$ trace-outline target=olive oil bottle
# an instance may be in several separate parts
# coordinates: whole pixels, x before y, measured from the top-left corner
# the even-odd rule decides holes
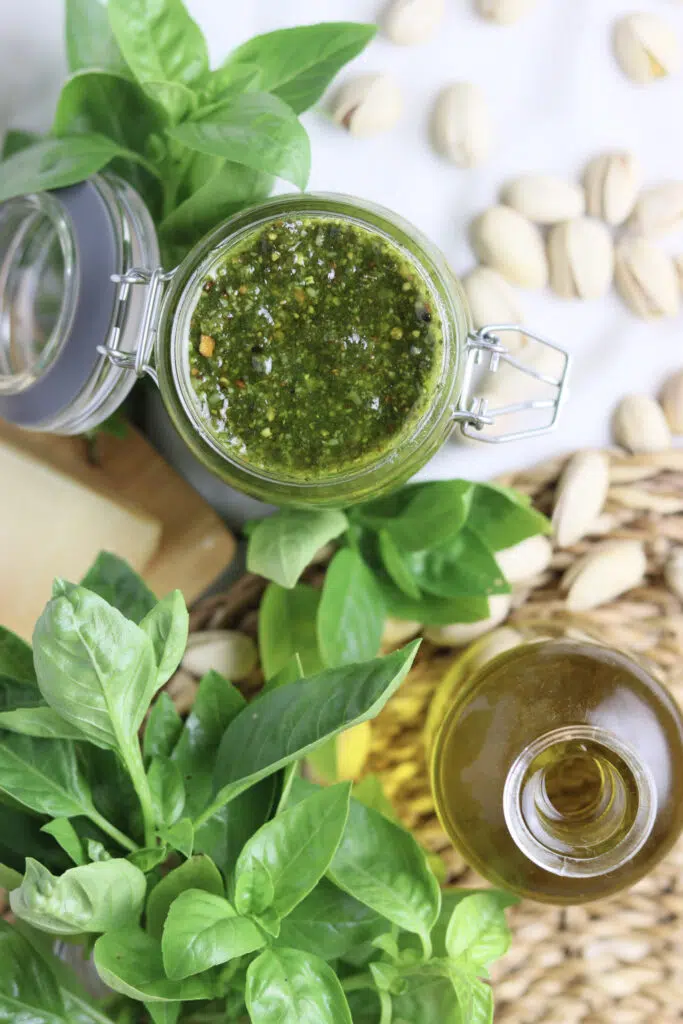
[[[605,897],[638,881],[670,849],[683,828],[683,716],[666,689],[639,664],[617,651],[595,644],[562,640],[546,640],[521,645],[494,658],[455,688],[432,743],[431,776],[437,810],[447,834],[468,862],[492,883],[538,901],[569,904]]]

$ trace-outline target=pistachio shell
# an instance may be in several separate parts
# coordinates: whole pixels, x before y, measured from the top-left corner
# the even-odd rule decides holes
[[[526,582],[545,571],[550,564],[552,557],[552,545],[546,536],[537,535],[528,538],[508,548],[499,550],[495,554],[495,559],[506,579],[511,584]]]
[[[675,268],[677,275],[679,286],[680,291],[683,292],[683,255],[676,255],[673,259]]]
[[[677,70],[680,64],[680,55],[677,37],[670,25],[663,19],[653,13],[634,13],[622,17],[615,23],[614,34],[614,47],[616,58],[623,72],[635,82],[645,84],[667,76]]]
[[[389,75],[373,74],[364,74],[345,83],[335,97],[332,115],[334,121],[344,127],[353,135],[360,138],[370,137],[393,128],[402,113],[402,97],[397,83]]]
[[[584,213],[585,201],[583,189],[579,186],[562,178],[546,175],[527,174],[519,177],[507,183],[502,192],[502,201],[534,222],[542,225],[553,224],[578,217]]]
[[[458,82],[445,87],[437,97],[432,116],[432,134],[434,145],[438,152],[460,167],[474,167],[484,162],[490,153],[492,136],[492,126],[489,106],[482,89],[477,85],[466,82]]]
[[[552,520],[556,542],[561,548],[575,544],[586,534],[602,511],[606,500],[609,486],[609,460],[605,452],[588,450],[576,453],[567,463],[559,481],[555,496]]]
[[[613,226],[621,225],[627,218],[633,209],[641,182],[641,170],[637,158],[629,151],[615,151],[597,156],[586,166],[583,182],[585,191],[588,215],[598,218]]]
[[[548,281],[548,269],[542,236],[538,228],[521,214],[509,207],[500,205],[490,208],[476,218],[471,227],[472,246],[481,262],[499,271],[508,282],[529,288],[543,288]]]
[[[550,230],[547,243],[550,272],[550,285],[557,294],[565,298],[595,299],[604,295],[610,287],[614,269],[614,252],[611,236],[606,226],[596,220],[585,217],[581,217],[557,225]]]
[[[455,647],[463,646],[484,635],[500,624],[506,618],[511,606],[511,599],[509,595],[496,595],[488,599],[490,614],[488,618],[471,623],[454,623],[446,626],[426,628],[424,634],[426,639],[438,646]]]
[[[675,547],[670,554],[666,564],[664,574],[666,582],[669,588],[679,599],[683,601],[683,547]]]
[[[391,0],[385,12],[383,22],[386,34],[391,41],[399,45],[415,45],[428,41],[435,33],[443,17],[445,6],[444,0]]]
[[[517,295],[514,290],[498,272],[489,267],[479,266],[463,279],[463,286],[468,302],[473,322],[477,329],[492,324],[522,324],[524,320],[522,308]],[[512,351],[516,352],[523,347],[523,336],[513,332],[506,332],[503,344]]]
[[[189,635],[185,654],[182,660],[182,669],[199,678],[212,669],[233,681],[245,679],[256,665],[258,659],[256,647],[252,639],[241,632],[226,630],[210,630]]]
[[[609,602],[643,582],[647,566],[647,561],[643,545],[638,541],[627,540],[609,542],[599,548],[595,548],[579,559],[563,577],[563,586],[567,591],[567,607],[572,612],[586,611]]]
[[[613,430],[616,442],[634,453],[643,453],[663,451],[671,447],[671,435],[664,413],[660,405],[651,396],[631,394],[624,397],[617,406],[613,419]]]
[[[636,234],[652,237],[660,236],[676,230],[683,225],[683,181],[671,181],[645,190],[638,198],[628,224],[629,230]]]
[[[665,382],[660,393],[660,403],[669,426],[673,434],[679,435],[683,434],[683,369],[670,376]]]
[[[502,24],[512,24],[529,12],[536,6],[537,0],[475,0],[475,7],[477,11],[483,18]]]
[[[615,255],[615,284],[620,295],[634,313],[644,319],[653,319],[676,316],[680,306],[680,290],[675,264],[669,255],[645,239],[626,237],[618,244]]]

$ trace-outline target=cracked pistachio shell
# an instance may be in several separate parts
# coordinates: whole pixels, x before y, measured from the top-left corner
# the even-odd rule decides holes
[[[557,225],[550,230],[547,243],[551,288],[563,298],[595,299],[602,296],[609,290],[614,270],[614,250],[610,233],[602,222],[585,217],[581,217]]]
[[[256,647],[252,638],[240,632],[227,630],[211,630],[190,634],[182,661],[182,668],[194,676],[200,677],[213,670],[234,681],[239,681],[245,678],[256,665],[258,658]]]
[[[537,0],[475,0],[475,9],[483,18],[499,24],[512,24],[528,13],[536,6]]]
[[[680,291],[676,268],[672,257],[644,238],[623,238],[617,246],[615,260],[615,284],[623,300],[636,315],[644,319],[656,319],[676,316],[680,307]]]
[[[391,0],[384,13],[383,24],[386,35],[393,42],[399,45],[416,45],[428,41],[435,33],[443,17],[445,8],[445,0]]]
[[[552,546],[547,537],[539,534],[528,538],[510,547],[496,551],[495,559],[507,582],[511,584],[525,583],[542,573],[549,567],[552,557]]]
[[[353,135],[360,138],[370,137],[389,130],[394,127],[402,111],[402,97],[397,83],[389,75],[373,74],[364,74],[345,83],[336,95],[332,111],[333,120],[346,129]]]
[[[537,224],[548,225],[582,216],[585,208],[585,199],[583,189],[579,186],[562,178],[549,175],[539,175],[530,174],[520,176],[507,183],[502,192],[502,201]]]
[[[622,70],[632,81],[642,84],[649,83],[674,73],[680,65],[680,54],[677,36],[669,23],[655,14],[642,12],[630,14],[618,19],[614,28],[614,48],[616,58]]]
[[[638,198],[627,226],[633,233],[649,237],[657,237],[676,230],[683,225],[683,181],[671,181],[645,190]]]
[[[607,497],[609,485],[609,461],[605,452],[594,450],[584,450],[574,454],[565,467],[558,484],[555,494],[552,521],[556,543],[560,547],[567,547],[576,543],[586,535],[602,511]]]
[[[562,586],[567,592],[567,608],[574,612],[585,611],[598,607],[611,601],[642,583],[647,569],[647,560],[642,542],[633,540],[621,540],[607,543],[590,551],[575,562],[563,577]]]
[[[673,434],[679,435],[683,434],[683,369],[668,377],[661,390],[659,399],[668,424]]]
[[[471,226],[471,239],[474,250],[481,262],[496,269],[508,282],[527,288],[543,288],[548,281],[548,267],[542,235],[538,227],[511,207],[499,205],[490,208],[475,219]]]
[[[445,87],[438,96],[434,106],[431,125],[433,142],[437,151],[459,167],[474,167],[484,162],[490,154],[492,139],[492,126],[489,106],[482,89],[477,85],[466,82],[458,82]]]
[[[654,398],[648,395],[631,394],[624,397],[617,406],[613,418],[613,433],[618,444],[634,453],[648,453],[668,450],[671,446],[671,434],[663,409]]]
[[[596,156],[586,167],[583,180],[588,214],[604,221],[611,226],[618,226],[626,220],[632,211],[636,201],[641,181],[641,169],[637,158],[629,151],[615,151]]]

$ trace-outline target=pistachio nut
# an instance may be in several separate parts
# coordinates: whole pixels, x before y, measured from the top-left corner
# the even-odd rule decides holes
[[[360,138],[370,137],[393,128],[402,113],[402,98],[400,90],[394,79],[387,75],[369,73],[362,75],[345,83],[336,95],[332,111],[333,120],[345,128],[353,135]]]
[[[664,576],[669,589],[683,602],[683,547],[675,547],[672,550],[667,561],[664,572]]]
[[[390,40],[399,45],[415,45],[428,41],[434,34],[443,17],[445,6],[444,0],[391,0],[385,12],[383,22],[385,33]]]
[[[552,519],[556,543],[560,547],[568,547],[582,539],[591,528],[602,511],[606,500],[609,486],[609,460],[604,452],[587,450],[575,453],[566,464],[556,489]]]
[[[524,320],[522,308],[517,295],[513,289],[497,270],[485,266],[479,266],[469,273],[462,282],[475,327],[479,328],[492,324],[522,324]],[[523,336],[512,332],[507,332],[504,339],[505,346],[516,353],[523,346]]]
[[[613,226],[621,225],[632,211],[636,201],[641,179],[641,170],[637,158],[629,151],[615,151],[596,156],[586,167],[583,180],[588,214],[598,218]]]
[[[547,537],[538,534],[530,537],[510,547],[499,550],[495,553],[495,559],[507,582],[511,584],[527,582],[543,572],[549,567],[552,557],[552,546]]]
[[[617,20],[614,29],[614,49],[616,58],[623,72],[633,81],[641,84],[648,83],[667,76],[677,70],[680,64],[680,53],[676,35],[669,23],[655,14],[642,12],[627,15]]]
[[[474,250],[481,262],[498,270],[508,282],[528,288],[541,288],[546,285],[548,277],[548,267],[542,235],[538,227],[517,211],[507,206],[498,205],[490,208],[476,218],[471,226],[471,237]]]
[[[645,453],[663,451],[671,447],[671,434],[662,408],[655,399],[647,395],[630,394],[624,397],[617,406],[613,418],[613,431],[616,442],[633,453]]]
[[[562,178],[549,175],[526,174],[507,183],[502,192],[502,202],[515,209],[533,222],[543,225],[553,224],[578,217],[584,213],[585,201],[583,189],[579,186]]]
[[[258,659],[256,647],[252,638],[240,632],[227,630],[211,630],[191,634],[188,638],[187,647],[181,663],[184,670],[197,677],[201,677],[212,669],[228,678],[237,681],[244,679],[256,665]]]
[[[587,611],[609,602],[642,583],[648,565],[643,544],[634,540],[611,541],[592,550],[576,561],[563,577],[562,586],[567,592],[566,604],[569,610],[574,612]]]
[[[676,230],[683,225],[683,181],[672,181],[645,190],[637,200],[628,224],[629,230],[636,234],[652,237],[660,236]]]
[[[680,292],[678,278],[674,261],[669,255],[645,239],[636,237],[632,238],[626,237],[617,245],[615,257],[615,283],[618,291],[624,301],[635,314],[644,319],[653,319],[676,316],[680,306]]]
[[[536,6],[537,0],[475,0],[475,9],[485,19],[502,24],[512,24],[529,12]]]
[[[683,291],[683,255],[678,255],[673,257],[674,264],[679,284],[679,288],[682,293]]]
[[[584,216],[554,226],[549,233],[547,245],[551,287],[560,297],[569,298],[593,299],[603,296],[608,290],[612,280],[614,268],[614,253],[612,239],[609,231],[601,222]]]
[[[659,400],[671,432],[676,435],[683,435],[683,369],[669,376],[661,389]]]
[[[439,93],[433,109],[431,131],[434,146],[439,153],[460,167],[474,167],[484,162],[490,153],[492,138],[492,123],[488,103],[482,89],[477,85],[466,82],[457,82],[446,87]]]
[[[507,616],[511,606],[511,599],[509,595],[496,595],[489,598],[489,609],[490,613],[488,618],[469,623],[458,622],[444,626],[427,628],[424,632],[424,637],[437,646],[458,647],[465,645],[488,633],[503,622]]]

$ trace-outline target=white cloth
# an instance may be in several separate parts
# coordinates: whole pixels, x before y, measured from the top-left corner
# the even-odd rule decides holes
[[[630,83],[616,65],[610,41],[614,19],[634,8],[621,0],[539,0],[535,11],[513,26],[499,27],[482,20],[471,10],[471,0],[446,0],[447,15],[435,40],[417,47],[397,47],[380,36],[341,76],[367,70],[392,72],[400,82],[406,107],[400,124],[389,134],[363,141],[350,138],[318,110],[305,115],[313,146],[312,189],[352,193],[387,205],[411,220],[441,246],[455,270],[464,274],[474,263],[467,239],[468,223],[476,213],[493,203],[504,180],[521,172],[548,172],[578,178],[587,159],[610,147],[626,147],[636,152],[643,164],[647,184],[683,176],[683,73],[645,87]],[[553,435],[501,446],[447,444],[421,475],[432,477],[465,476],[481,478],[580,446],[605,444],[609,437],[609,413],[620,396],[629,391],[654,392],[668,372],[683,366],[683,319],[653,324],[638,322],[614,295],[588,303],[562,301],[548,292],[524,295],[527,325],[569,349],[575,357],[571,396],[557,431]],[[64,70],[61,42],[62,4],[56,0],[0,0],[0,123],[46,127]],[[319,20],[375,20],[381,0],[191,0],[188,5],[207,35],[212,57],[218,63],[235,44],[260,31]],[[472,170],[457,170],[433,154],[428,138],[428,121],[433,100],[442,86],[452,80],[472,80],[485,88],[495,119],[495,151],[486,166]],[[636,8],[658,13],[674,26],[683,48],[683,4],[674,0],[639,0]],[[662,241],[671,252],[683,251],[682,235]]]

